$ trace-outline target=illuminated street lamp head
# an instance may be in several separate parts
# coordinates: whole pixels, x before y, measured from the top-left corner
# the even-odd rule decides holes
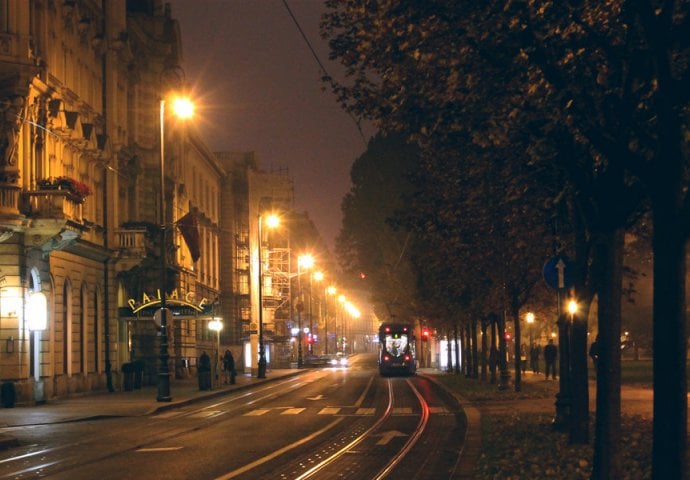
[[[572,315],[574,315],[578,310],[578,306],[577,302],[573,299],[571,299],[568,303],[567,309],[568,307],[568,312]]]
[[[306,269],[310,269],[314,264],[314,260],[313,256],[306,254],[308,255],[302,255],[298,257],[298,263],[300,267]]]
[[[346,297],[343,295],[339,295],[338,300],[341,304],[344,304],[346,301]]]
[[[316,272],[314,272],[313,277],[314,280],[318,282],[322,281],[324,279],[324,275],[322,272],[318,271]]]
[[[194,104],[187,98],[181,97],[177,97],[172,100],[172,111],[178,118],[185,119],[191,118],[194,114]]]
[[[534,323],[535,318],[534,313],[530,312],[529,311],[526,315],[526,319],[527,323]]]
[[[333,295],[337,292],[336,287],[332,286],[328,286],[326,289],[326,293],[329,295]]]
[[[274,214],[270,214],[265,217],[265,222],[266,226],[272,229],[278,227],[280,223],[280,220],[278,216]]]
[[[223,324],[221,319],[219,318],[215,318],[208,323],[208,327],[209,329],[214,331],[219,332],[223,329]]]

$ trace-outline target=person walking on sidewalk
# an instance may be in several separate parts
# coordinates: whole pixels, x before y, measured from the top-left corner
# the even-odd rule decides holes
[[[548,344],[544,348],[545,370],[545,374],[547,381],[549,377],[550,372],[552,376],[552,379],[556,380],[556,366],[557,348],[553,341],[553,339],[549,339]]]
[[[223,359],[223,366],[225,373],[226,378],[225,383],[236,384],[236,374],[234,357],[229,349],[225,351]]]
[[[533,344],[530,349],[530,359],[531,369],[533,373],[539,373],[539,363],[540,353],[541,347],[537,344]]]

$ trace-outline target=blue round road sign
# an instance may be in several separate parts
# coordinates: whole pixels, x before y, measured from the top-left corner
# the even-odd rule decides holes
[[[572,285],[572,264],[566,255],[555,255],[548,260],[544,265],[543,270],[543,276],[545,281],[550,288],[557,289],[561,289],[570,288]]]

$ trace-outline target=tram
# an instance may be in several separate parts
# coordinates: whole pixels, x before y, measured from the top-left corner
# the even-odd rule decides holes
[[[413,324],[385,323],[379,327],[379,354],[378,361],[380,375],[387,376],[395,374],[408,375],[414,375],[416,371],[415,341],[414,328]]]

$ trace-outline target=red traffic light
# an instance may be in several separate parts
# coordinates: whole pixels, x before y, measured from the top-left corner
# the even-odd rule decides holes
[[[430,332],[428,328],[427,327],[423,327],[422,330],[422,339],[423,341],[427,341],[430,337]]]

